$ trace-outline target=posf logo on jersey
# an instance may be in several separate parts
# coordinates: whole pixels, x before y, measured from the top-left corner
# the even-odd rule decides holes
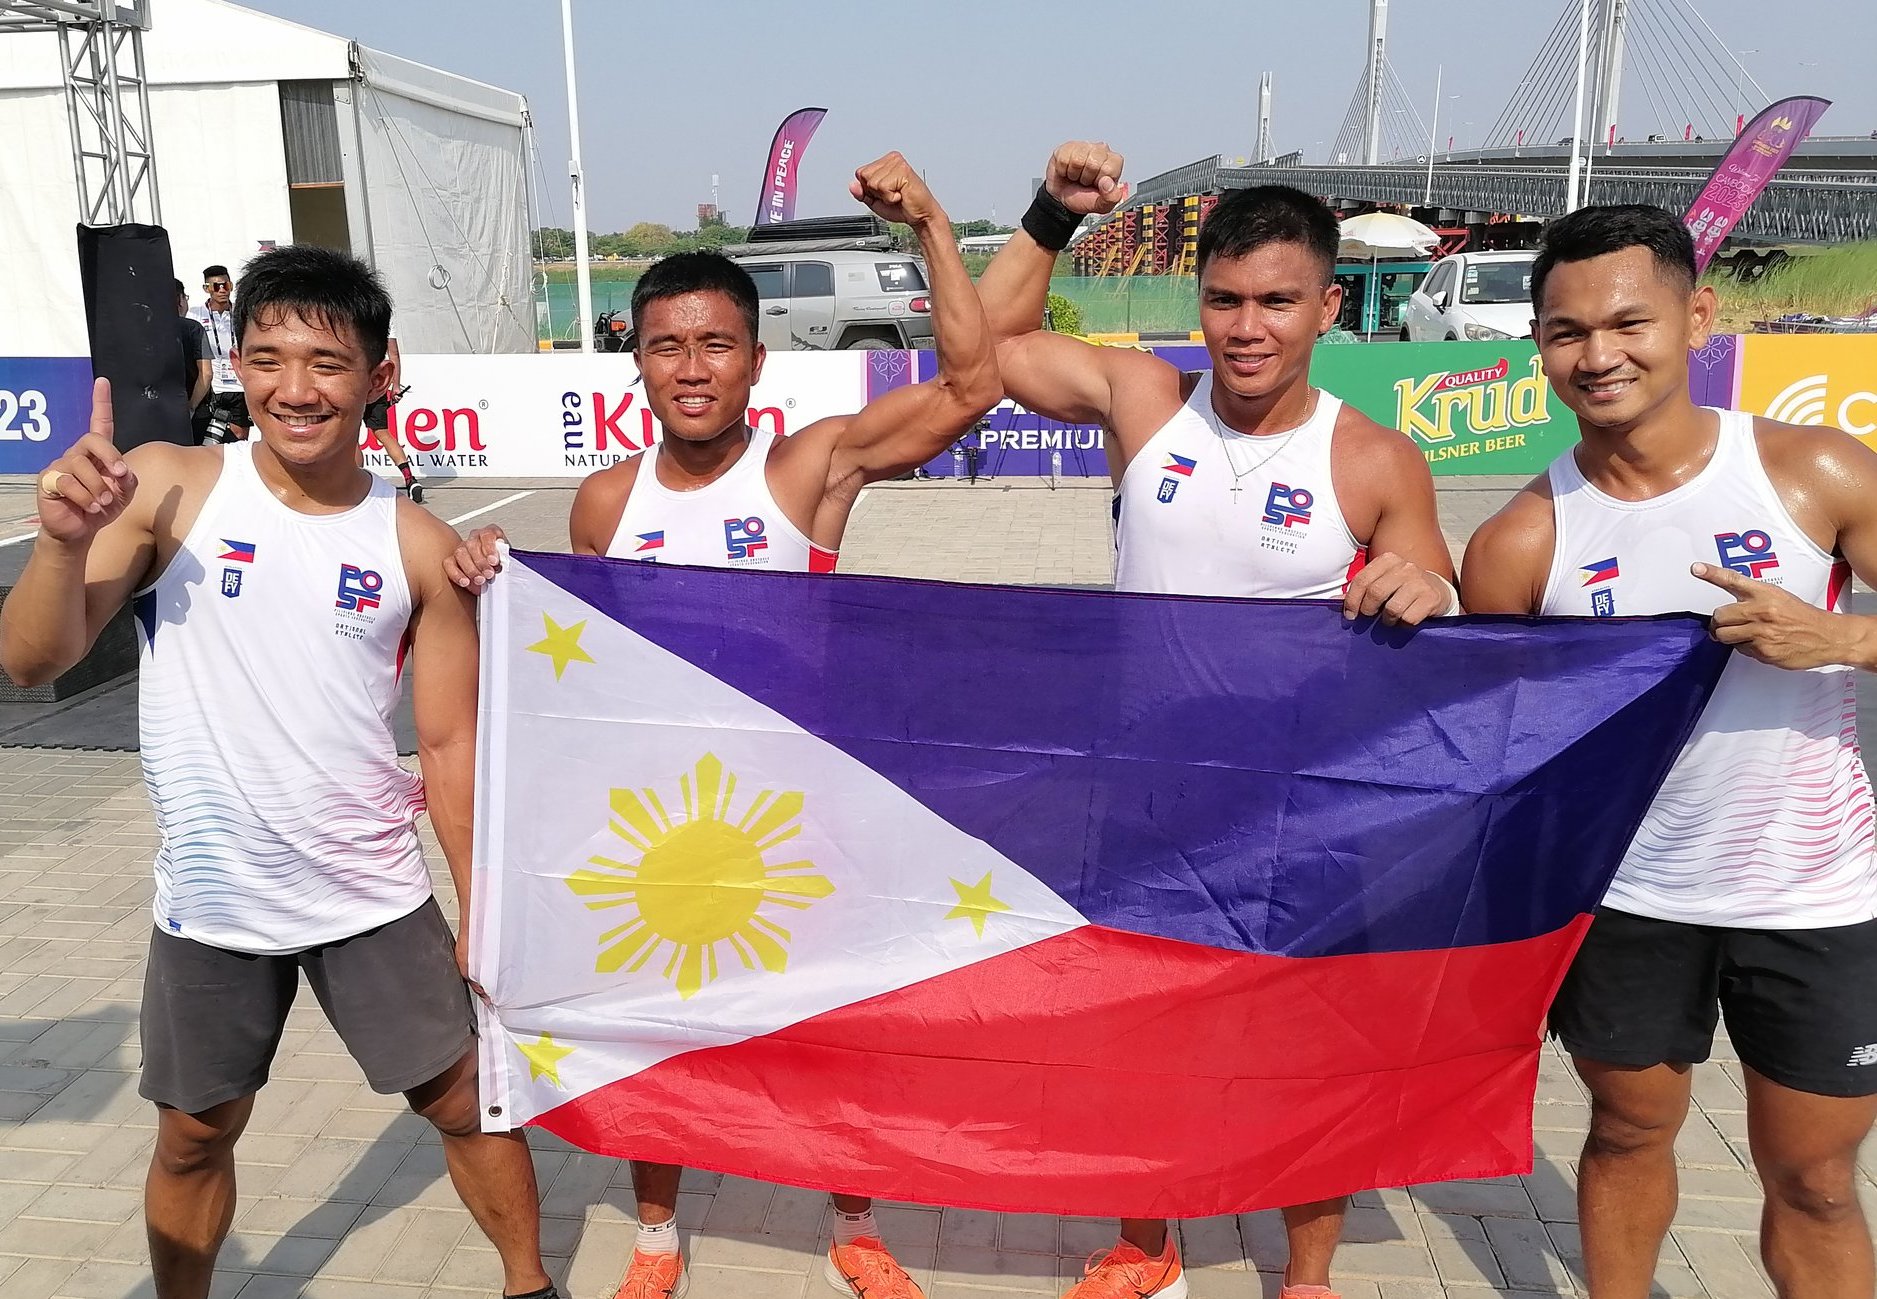
[[[1266,525],[1288,529],[1298,525],[1306,525],[1310,522],[1314,498],[1313,493],[1306,488],[1294,488],[1281,483],[1273,483],[1269,491],[1262,521]]]
[[[350,612],[361,612],[378,609],[385,580],[379,572],[343,563],[340,567],[335,608]]]
[[[1764,574],[1779,566],[1779,560],[1772,548],[1770,536],[1764,530],[1753,529],[1743,532],[1716,534],[1715,539],[1720,565],[1755,580],[1762,579]]]
[[[765,523],[759,516],[724,520],[724,529],[727,559],[731,561],[746,561],[757,557],[768,548]]]

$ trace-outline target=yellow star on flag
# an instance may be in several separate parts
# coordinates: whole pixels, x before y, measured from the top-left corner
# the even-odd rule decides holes
[[[993,896],[991,892],[992,875],[988,872],[976,885],[967,885],[955,879],[950,880],[958,896],[958,904],[947,914],[946,919],[970,919],[977,937],[983,937],[986,919],[990,914],[1010,911],[1009,905]]]
[[[525,648],[529,651],[544,654],[552,659],[556,678],[560,679],[566,667],[572,662],[595,663],[594,659],[580,646],[579,639],[586,624],[585,619],[564,628],[544,612],[543,617],[546,629],[545,638]]]
[[[558,1088],[563,1086],[558,1071],[559,1063],[573,1052],[574,1048],[562,1046],[554,1041],[550,1035],[545,1033],[534,1043],[517,1041],[516,1046],[528,1061],[531,1081],[545,1077],[551,1084]]]

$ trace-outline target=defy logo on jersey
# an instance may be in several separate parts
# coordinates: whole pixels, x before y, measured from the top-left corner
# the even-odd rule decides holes
[[[354,565],[342,564],[340,568],[335,607],[340,610],[358,612],[378,609],[385,580],[379,572],[360,568]]]
[[[1310,523],[1314,495],[1307,488],[1294,488],[1281,483],[1273,483],[1269,491],[1262,521],[1266,525],[1288,529]]]
[[[745,518],[734,518],[723,521],[727,559],[731,561],[747,561],[757,557],[768,548],[765,523],[760,517],[752,516]]]
[[[1745,532],[1716,534],[1715,538],[1720,564],[1724,567],[1753,579],[1762,579],[1764,574],[1779,567],[1779,559],[1773,550],[1770,537],[1765,531],[1753,529]]]

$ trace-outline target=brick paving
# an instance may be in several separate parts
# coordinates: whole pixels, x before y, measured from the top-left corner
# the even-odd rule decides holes
[[[124,1299],[152,1294],[140,1218],[141,1182],[153,1133],[151,1109],[135,1096],[139,983],[150,922],[152,827],[135,754],[0,748],[0,1294],[7,1299]],[[302,996],[240,1152],[240,1207],[213,1294],[219,1299],[441,1299],[500,1291],[496,1259],[454,1198],[429,1126],[368,1089],[308,995]],[[1529,1177],[1378,1191],[1358,1196],[1336,1271],[1344,1299],[1573,1295],[1584,1289],[1574,1199],[1575,1164],[1588,1106],[1564,1059],[1548,1048],[1542,1064],[1535,1123],[1539,1162]],[[843,558],[847,570],[979,581],[1093,585],[1110,579],[1104,490],[980,484],[880,487],[862,498]],[[1771,1293],[1755,1258],[1758,1188],[1747,1161],[1740,1067],[1726,1050],[1696,1073],[1696,1105],[1681,1139],[1682,1207],[1657,1273],[1657,1295],[1749,1299]],[[881,1210],[887,1237],[932,1299],[1058,1294],[1113,1234],[1108,1222],[896,1206]],[[698,1299],[797,1299],[827,1292],[818,1272],[829,1229],[824,1196],[692,1172],[680,1197]],[[535,1135],[549,1268],[571,1299],[606,1299],[633,1241],[633,1205],[625,1166]],[[1186,1222],[1182,1230],[1194,1299],[1275,1297],[1285,1250],[1275,1213]],[[519,546],[563,546],[567,490],[545,488],[470,522],[502,521]],[[1442,487],[1442,506],[1456,549],[1515,483],[1468,479]],[[515,485],[439,491],[437,512],[451,518],[510,496]],[[433,877],[447,901],[451,885],[432,843]],[[1877,1163],[1866,1156],[1862,1189],[1869,1193]]]

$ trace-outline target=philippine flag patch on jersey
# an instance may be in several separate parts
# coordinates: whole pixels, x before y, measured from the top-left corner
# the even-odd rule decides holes
[[[1592,562],[1579,569],[1582,580],[1582,586],[1588,587],[1617,579],[1620,575],[1618,557],[1613,557]]]

